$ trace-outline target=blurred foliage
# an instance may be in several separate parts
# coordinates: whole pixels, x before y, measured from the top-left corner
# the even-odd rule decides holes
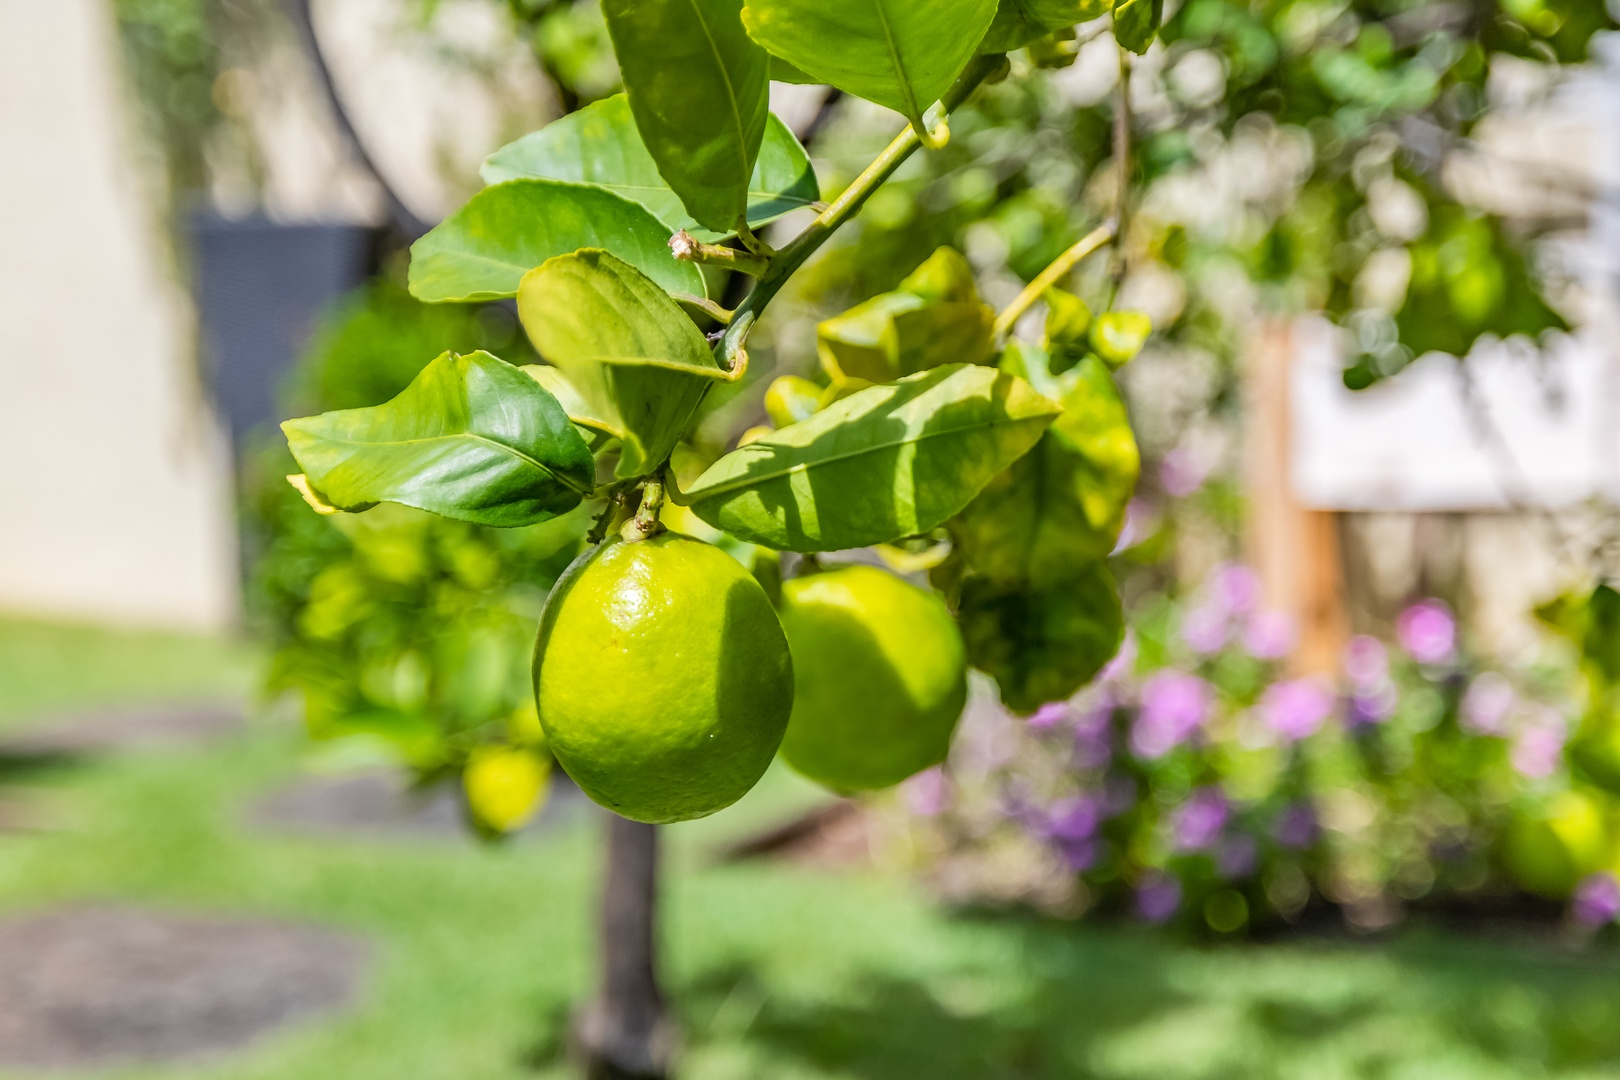
[[[176,193],[206,189],[208,174],[205,156],[209,136],[222,117],[213,95],[219,65],[218,34],[222,0],[112,0],[118,22],[126,68],[141,106],[147,129],[164,151],[170,188]]]
[[[1514,909],[1521,891],[1551,899],[1575,898],[1575,921],[1599,925],[1620,915],[1620,800],[1611,781],[1583,770],[1579,735],[1572,745],[1573,770],[1565,763],[1566,718],[1582,706],[1569,652],[1554,647],[1508,670],[1467,652],[1447,608],[1430,600],[1407,609],[1394,649],[1366,636],[1353,640],[1338,683],[1289,677],[1285,661],[1292,643],[1286,621],[1256,606],[1257,582],[1244,567],[1226,567],[1185,603],[1157,596],[1137,604],[1128,648],[1087,692],[1020,722],[987,701],[971,708],[945,771],[909,783],[923,850],[942,851],[939,874],[976,899],[1034,901],[1071,914],[1091,909],[1225,933],[1301,919],[1326,901],[1366,929],[1389,924],[1407,907]],[[1614,904],[1590,902],[1592,892],[1615,894]]]
[[[506,530],[472,525],[389,504],[358,515],[316,516],[282,477],[295,468],[283,445],[261,452],[250,466],[249,526],[262,545],[252,579],[255,614],[267,626],[275,651],[267,689],[300,698],[311,734],[329,765],[404,762],[426,783],[464,772],[472,824],[493,836],[523,824],[543,800],[549,764],[534,708],[528,664],[544,592],[577,552],[589,519],[584,510],[536,527]],[[386,275],[352,296],[320,327],[291,391],[305,409],[320,410],[375,404],[396,395],[439,350],[492,349],[518,364],[532,357],[503,306],[425,305],[409,297],[401,283]]]

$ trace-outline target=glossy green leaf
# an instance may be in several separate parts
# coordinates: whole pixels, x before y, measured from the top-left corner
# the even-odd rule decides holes
[[[643,273],[606,252],[590,249],[551,259],[524,277],[518,296],[519,317],[537,350],[578,391],[581,412],[622,441],[617,475],[628,478],[648,474],[664,462],[684,431],[708,387],[729,377],[717,366],[705,337],[663,290]]]
[[[967,578],[961,589],[958,618],[970,664],[996,679],[1005,705],[1019,713],[1031,713],[1047,702],[1065,700],[1092,679],[1117,652],[1124,634],[1123,613],[1116,586],[1104,563],[1091,563],[1076,576],[1057,587],[1042,589],[1000,586],[984,578]]]
[[[722,232],[734,229],[747,212],[747,197],[768,114],[769,56],[745,32],[739,19],[743,0],[603,0],[602,7],[626,88],[629,104],[642,140],[662,176],[698,224]]]
[[[462,520],[497,526],[520,526],[542,521],[572,509],[592,487],[595,469],[586,446],[557,401],[524,372],[482,351],[463,356],[447,352],[429,364],[401,394],[385,404],[286,421],[281,426],[310,486],[331,506],[355,510],[376,502],[395,502]]]
[[[971,270],[963,257],[952,248],[941,248],[903,281],[895,292],[881,294],[818,325],[818,354],[829,377],[884,382],[948,363],[984,363],[992,353],[993,312],[979,300]]]
[[[816,80],[901,112],[920,131],[924,111],[943,95],[971,57],[995,14],[996,0],[830,0],[747,0],[742,17],[749,34],[768,50]]]
[[[526,179],[497,184],[478,193],[468,203],[412,245],[408,285],[413,296],[423,301],[475,301],[514,296],[525,273],[552,257],[588,247],[605,248],[640,269],[666,290],[704,295],[704,281],[695,264],[675,260],[668,247],[670,229],[643,206],[599,187],[547,179]]]
[[[1001,585],[1027,584],[1039,588],[1052,587],[1072,577],[1114,549],[1140,470],[1140,457],[1125,408],[1104,364],[1088,356],[1065,382],[1070,385],[1062,400],[1064,410],[1034,449],[993,480],[950,525],[958,548],[975,572]]]
[[[626,96],[618,94],[571,113],[497,151],[483,164],[482,177],[489,184],[524,178],[546,178],[582,182],[602,187],[644,206],[667,226],[666,233],[684,228],[702,241],[718,241],[735,229],[729,224],[724,231],[704,229],[687,211],[680,199],[664,180],[640,136]],[[819,186],[806,153],[782,120],[769,114],[747,192],[749,225],[757,228],[793,210],[808,206],[820,198]]]
[[[961,510],[995,475],[1029,450],[1060,409],[1018,379],[983,366],[951,365],[857,392],[803,421],[774,432],[717,460],[679,499],[701,519],[737,537],[780,550],[821,551],[857,547],[926,532]]]
[[[1145,313],[1134,311],[1115,311],[1102,314],[1091,324],[1090,339],[1093,350],[1110,368],[1118,368],[1132,359],[1141,351],[1152,332],[1152,322]]]
[[[1113,11],[1114,35],[1119,45],[1138,55],[1145,54],[1155,38],[1162,24],[1163,0],[1115,0]]]

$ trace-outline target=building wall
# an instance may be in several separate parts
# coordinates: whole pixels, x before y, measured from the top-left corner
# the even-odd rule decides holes
[[[100,0],[0,4],[0,232],[4,239],[0,280],[0,610],[64,618],[202,629],[227,627],[237,616],[238,589],[228,455],[193,372],[188,301],[170,266],[150,189],[142,186],[109,5]]]

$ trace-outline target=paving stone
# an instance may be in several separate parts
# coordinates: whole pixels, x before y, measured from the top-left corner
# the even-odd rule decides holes
[[[273,920],[233,917],[198,917],[133,908],[106,906],[74,908],[0,920],[0,1066],[60,1069],[135,1063],[159,1064],[212,1056],[244,1047],[272,1031],[346,1008],[358,994],[369,951],[363,941],[329,929]]]
[[[248,820],[253,825],[270,830],[377,837],[457,839],[471,834],[464,822],[460,795],[452,784],[438,784],[424,791],[412,789],[405,775],[392,772],[369,772],[345,775],[308,778],[263,798],[248,810]],[[559,769],[554,774],[547,805],[523,833],[546,830],[589,810],[589,802]]]
[[[70,757],[201,744],[234,734],[245,725],[245,711],[240,704],[216,703],[186,703],[78,713],[33,723],[0,737],[0,757],[18,759]]]

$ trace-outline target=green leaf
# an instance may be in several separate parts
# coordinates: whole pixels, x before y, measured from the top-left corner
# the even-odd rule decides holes
[[[1162,22],[1163,0],[1115,0],[1113,11],[1114,35],[1119,45],[1138,55],[1145,54],[1159,31]]]
[[[520,526],[542,521],[572,509],[592,487],[595,469],[586,446],[557,401],[524,372],[482,351],[462,356],[447,352],[429,364],[401,394],[385,404],[286,421],[281,426],[308,482],[327,504],[346,510],[392,501],[461,520],[496,526]]]
[[[705,229],[689,215],[681,200],[664,180],[640,136],[627,98],[620,93],[569,114],[497,151],[483,164],[482,177],[490,185],[521,178],[548,178],[587,183],[607,189],[647,208],[672,232],[684,228],[702,241],[715,242],[734,232],[734,222],[721,231]],[[782,120],[769,114],[747,192],[749,225],[758,228],[793,210],[811,205],[820,198],[819,187],[806,153]]]
[[[1001,0],[992,23],[978,47],[980,53],[1004,52],[1023,47],[1058,30],[1108,14],[1111,8],[1110,0]]]
[[[551,259],[525,276],[518,294],[519,316],[538,352],[561,372],[578,393],[582,413],[622,441],[617,476],[624,478],[646,475],[661,466],[681,437],[709,386],[730,376],[716,365],[707,340],[673,300],[648,276],[604,251],[589,249]]]
[[[898,291],[882,294],[818,325],[818,352],[825,370],[832,379],[852,377],[874,382],[884,382],[948,363],[983,363],[992,355],[993,312],[979,300],[968,263],[956,250],[944,246],[901,282]]]
[[[1107,556],[1115,547],[1140,470],[1140,457],[1125,408],[1104,364],[1088,356],[1067,381],[1071,387],[1062,399],[1064,410],[1034,449],[993,480],[950,525],[956,544],[973,570],[999,585],[1027,584],[1039,588],[1052,587],[1080,573],[1086,565]]]
[[[1152,331],[1151,319],[1145,313],[1134,311],[1117,311],[1103,313],[1091,324],[1090,339],[1092,347],[1100,358],[1111,368],[1118,368],[1136,356],[1144,346]]]
[[[962,584],[958,617],[970,664],[996,679],[1004,703],[1018,713],[1030,713],[1046,703],[1066,699],[1093,678],[1116,653],[1124,635],[1123,615],[1117,588],[1104,563],[1093,563],[1060,587],[1047,589],[1001,586],[982,578],[969,578]]]
[[[514,296],[525,273],[552,257],[587,247],[604,247],[644,272],[667,291],[705,295],[702,276],[694,264],[675,260],[668,247],[670,229],[643,206],[601,188],[547,179],[510,180],[486,189],[412,245],[408,285],[413,296],[423,301],[475,301]]]
[[[892,384],[859,391],[803,421],[774,432],[719,459],[678,499],[701,519],[742,539],[777,549],[810,552],[857,547],[926,532],[961,510],[994,476],[1032,447],[1060,409],[1020,380],[983,366],[953,365],[927,371]]]
[[[749,187],[768,115],[769,55],[748,37],[739,19],[743,0],[604,0],[602,6],[637,128],[660,173],[694,219],[707,228],[723,232],[735,229],[747,212]]]
[[[803,0],[747,0],[742,17],[749,34],[769,51],[819,81],[900,112],[922,133],[924,111],[943,95],[971,57],[995,14],[996,0]]]
[[[621,433],[612,420],[601,415],[597,409],[574,385],[560,369],[548,365],[537,364],[523,366],[519,369],[535,380],[555,398],[575,425],[583,427],[617,438]]]
[[[1043,295],[1047,308],[1043,344],[1051,356],[1050,368],[1053,374],[1059,374],[1072,368],[1084,356],[1088,346],[1087,334],[1092,322],[1092,313],[1088,305],[1078,297],[1063,290],[1052,288]]]

